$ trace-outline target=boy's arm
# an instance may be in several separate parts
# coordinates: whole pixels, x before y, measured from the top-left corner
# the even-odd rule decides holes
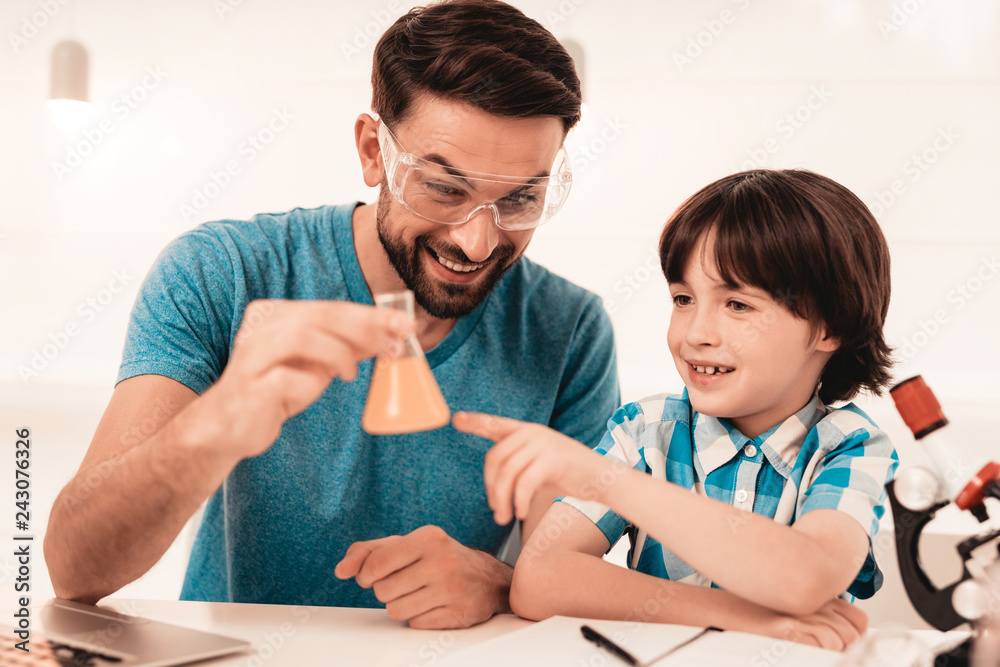
[[[798,615],[813,613],[848,588],[860,571],[868,555],[868,534],[854,518],[839,510],[819,509],[804,515],[791,526],[780,524],[770,518],[739,509],[720,501],[693,493],[681,487],[630,469],[620,480],[609,486],[600,501],[643,529],[682,559],[721,587],[777,611]]]
[[[509,521],[512,505],[518,517],[525,511],[538,488],[596,502],[610,507],[633,524],[638,525],[675,554],[724,589],[772,609],[795,615],[813,614],[846,590],[862,568],[868,553],[868,535],[855,518],[837,510],[817,509],[804,515],[791,527],[703,496],[582,448],[575,442],[543,427],[501,418],[465,414],[455,418],[456,427],[497,441],[488,456],[484,474],[489,502],[499,523]]]
[[[781,613],[753,603],[728,591],[664,580],[604,561],[601,557],[608,547],[608,539],[592,521],[574,508],[563,503],[554,503],[523,551],[515,569],[511,592],[511,604],[514,611],[524,617],[539,620],[552,615],[562,615],[643,622],[659,622],[698,626],[709,626],[770,636],[780,639],[840,650],[855,640],[866,629],[867,619],[864,613],[843,600],[832,598],[815,613],[798,617]]]

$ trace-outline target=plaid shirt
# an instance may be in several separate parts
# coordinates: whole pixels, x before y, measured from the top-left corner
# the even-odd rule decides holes
[[[835,509],[854,517],[869,535],[869,552],[865,563],[847,592],[859,598],[870,598],[880,587],[883,579],[871,549],[884,508],[885,486],[891,480],[899,459],[887,436],[853,403],[842,408],[827,407],[817,397],[788,419],[755,438],[747,438],[726,420],[697,413],[691,407],[686,391],[681,395],[659,395],[620,407],[609,421],[608,430],[595,451],[624,462],[634,468],[707,496],[788,525],[814,509]],[[709,586],[713,583],[645,533],[602,504],[567,497],[560,500],[580,510],[602,530],[612,546],[627,532],[630,537],[629,568],[676,581]]]

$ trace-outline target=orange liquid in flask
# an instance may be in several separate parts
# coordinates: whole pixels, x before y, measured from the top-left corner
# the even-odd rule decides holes
[[[380,356],[376,359],[366,404],[361,421],[362,427],[367,433],[375,435],[389,435],[424,431],[443,427],[450,422],[450,411],[416,338],[412,335],[404,341],[402,354],[396,357]],[[400,307],[395,303],[383,303],[383,295],[375,299],[380,307]],[[412,301],[408,302],[406,309],[412,314]],[[395,297],[400,295],[384,295],[387,301]],[[408,299],[412,300],[412,294],[407,294]]]

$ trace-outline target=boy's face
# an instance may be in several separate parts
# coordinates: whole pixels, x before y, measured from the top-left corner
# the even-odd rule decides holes
[[[706,234],[692,252],[684,271],[683,281],[669,286],[674,305],[668,330],[668,345],[694,409],[703,414],[726,418],[746,436],[755,437],[797,412],[811,399],[826,362],[837,348],[836,339],[826,337],[825,329],[814,332],[809,322],[794,315],[781,303],[759,288],[747,286],[731,288],[724,284],[715,266],[714,233]]]

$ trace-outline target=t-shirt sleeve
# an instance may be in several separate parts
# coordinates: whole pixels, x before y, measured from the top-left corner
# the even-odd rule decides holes
[[[592,448],[600,442],[606,430],[607,420],[621,404],[613,330],[610,320],[599,298],[591,294],[587,298],[571,342],[571,347],[549,426]]]
[[[858,429],[848,434],[840,444],[825,455],[817,465],[798,512],[798,517],[817,509],[833,509],[850,515],[864,528],[869,537],[869,552],[863,566],[847,592],[861,599],[870,598],[881,586],[883,578],[874,556],[873,547],[880,520],[885,510],[886,486],[892,479],[898,463],[897,454],[885,433],[875,427]]]
[[[233,264],[224,243],[208,229],[200,228],[183,235],[167,246],[154,263],[140,288],[130,316],[117,382],[146,373],[172,378],[200,394],[218,379],[228,359],[233,326],[236,295]]]
[[[644,424],[644,418],[638,405],[634,403],[619,408],[607,422],[605,434],[595,449],[597,453],[644,472],[650,471],[638,444]],[[631,523],[607,506],[596,501],[566,496],[556,499],[577,509],[600,529],[608,540],[609,548],[615,545]],[[599,478],[596,483],[603,483]]]

